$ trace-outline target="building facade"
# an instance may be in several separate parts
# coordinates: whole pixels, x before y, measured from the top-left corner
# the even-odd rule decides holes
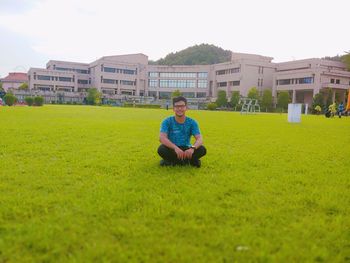
[[[273,58],[259,55],[239,53],[232,53],[232,61],[211,65],[168,66],[156,65],[149,65],[147,56],[143,54],[135,54],[103,57],[91,63],[80,63],[49,60],[45,69],[31,68],[28,73],[30,91],[44,93],[47,102],[57,99],[57,94],[64,96],[64,100],[81,101],[86,95],[87,90],[93,86],[102,92],[104,98],[111,99],[131,98],[135,99],[147,97],[157,99],[166,99],[171,97],[171,93],[178,90],[187,98],[202,100],[214,100],[219,90],[226,90],[227,97],[231,97],[233,91],[239,91],[241,96],[247,96],[250,89],[255,86],[261,94],[266,89],[271,89],[274,97],[281,91],[289,91],[293,102],[307,103],[311,105],[312,99],[315,94],[322,92],[327,88],[331,88],[333,93],[333,101],[337,95],[344,101],[346,91],[350,85],[350,74],[343,63],[318,59],[311,59],[278,63],[272,63]]]
[[[1,84],[2,82],[2,87],[6,93],[9,90],[13,89],[17,89],[24,83],[28,83],[28,77],[27,73],[11,72],[5,78],[1,79],[0,80]]]
[[[276,63],[276,71],[273,75],[273,96],[276,97],[279,91],[289,91],[293,103],[306,103],[311,105],[313,96],[319,93],[327,93],[331,92],[331,101],[345,101],[345,96],[346,92],[350,87],[350,72],[346,70],[346,68],[344,64],[340,62],[331,61],[320,59],[304,59],[306,60],[301,60],[282,63]]]

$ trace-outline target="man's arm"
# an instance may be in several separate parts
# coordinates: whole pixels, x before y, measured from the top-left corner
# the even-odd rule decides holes
[[[197,150],[203,143],[203,139],[201,135],[202,134],[199,134],[194,136],[195,138],[196,139],[194,144],[193,145]]]
[[[194,144],[192,145],[197,149],[203,144],[203,140],[201,134],[199,134],[194,136],[195,138],[196,139]],[[194,149],[190,148],[185,151],[185,156],[186,158],[191,159],[194,152]]]
[[[162,144],[169,148],[174,149],[178,159],[183,159],[185,158],[185,154],[184,151],[183,151],[168,139],[167,133],[160,132],[160,135],[159,140],[161,143]]]

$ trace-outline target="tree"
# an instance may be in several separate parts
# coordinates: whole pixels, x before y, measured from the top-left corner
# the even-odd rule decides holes
[[[248,98],[253,99],[258,99],[259,97],[259,93],[256,87],[252,87],[249,91],[248,94]]]
[[[28,90],[29,86],[28,87],[28,83],[25,82],[21,84],[18,88],[20,90]]]
[[[267,111],[271,109],[273,100],[272,93],[273,92],[269,89],[265,89],[263,92],[262,98],[261,100],[261,104],[262,108],[263,108]]]
[[[218,96],[216,102],[216,103],[218,107],[222,107],[227,105],[227,101],[226,92],[227,91],[221,90],[218,91]]]
[[[347,70],[350,71],[350,52],[346,52],[347,54],[342,57],[342,62],[346,64]]]
[[[200,65],[215,64],[223,62],[227,62],[231,60],[232,52],[213,45],[205,44],[199,44],[201,45],[196,45],[185,49],[178,52],[168,54],[165,58],[160,59],[157,61],[153,61],[149,64],[168,65]]]
[[[277,106],[282,109],[287,109],[289,101],[290,101],[289,92],[287,91],[282,91],[278,93],[277,100]]]
[[[175,90],[171,95],[172,98],[182,96],[182,94],[179,90]]]
[[[88,104],[93,105],[97,105],[101,103],[101,96],[102,96],[101,92],[100,92],[95,88],[90,88],[88,91],[87,102]]]
[[[325,89],[326,97],[326,102],[325,106],[328,108],[333,102],[332,90],[331,88],[327,88]]]
[[[0,91],[4,91],[4,90],[2,86],[2,82],[0,82]]]
[[[239,103],[240,95],[239,91],[233,91],[231,96],[230,103],[233,108],[236,108],[237,104]]]
[[[323,109],[325,105],[324,104],[324,97],[322,93],[317,93],[319,94],[315,94],[314,98],[313,96],[312,110],[313,108],[316,112],[316,107],[318,106],[322,109]]]
[[[10,106],[14,105],[17,101],[17,99],[12,93],[8,93],[4,96],[4,100],[6,104],[6,105]]]

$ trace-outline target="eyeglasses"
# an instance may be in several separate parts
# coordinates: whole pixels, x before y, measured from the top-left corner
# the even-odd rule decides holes
[[[177,109],[181,108],[185,108],[187,106],[185,105],[174,105],[174,108],[178,108]]]

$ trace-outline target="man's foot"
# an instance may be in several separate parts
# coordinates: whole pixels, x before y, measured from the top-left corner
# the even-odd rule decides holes
[[[191,165],[196,167],[199,168],[201,167],[201,160],[197,159],[199,160],[193,160],[193,162],[191,162]]]
[[[160,166],[171,166],[175,165],[171,162],[163,159],[163,160],[160,161]]]

